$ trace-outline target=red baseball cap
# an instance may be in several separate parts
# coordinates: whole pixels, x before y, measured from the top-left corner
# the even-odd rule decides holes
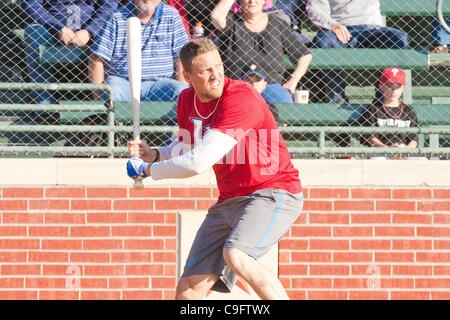
[[[391,67],[383,70],[380,79],[380,83],[383,84],[394,83],[398,83],[404,86],[406,86],[406,76],[405,72],[401,69],[396,67]]]

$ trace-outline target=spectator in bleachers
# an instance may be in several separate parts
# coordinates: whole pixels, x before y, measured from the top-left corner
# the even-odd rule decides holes
[[[189,39],[179,14],[177,10],[159,0],[134,0],[117,10],[105,25],[92,47],[89,62],[89,77],[92,82],[100,85],[105,83],[113,87],[114,101],[131,101],[128,77],[128,69],[126,39],[126,19],[131,16],[136,16],[141,20],[142,52],[142,71],[141,100],[146,101],[176,101],[180,92],[188,86],[183,76],[182,66],[179,62],[179,52],[181,48]],[[107,76],[105,81],[105,71]]]
[[[308,0],[306,7],[308,16],[314,25],[320,28],[320,29],[313,41],[314,45],[319,48],[380,48],[405,49],[409,47],[409,39],[406,33],[400,30],[393,28],[384,27],[380,9],[380,4],[379,0],[368,1],[366,0]],[[342,77],[342,73],[330,70],[325,72],[325,81],[330,92],[330,99],[337,103],[345,103],[345,83]]]
[[[431,24],[431,33],[430,31],[432,49],[429,51],[432,53],[448,53],[448,44],[450,44],[450,34],[441,26],[439,21],[438,19],[434,19]],[[445,21],[449,26],[450,24],[450,17],[446,17]]]
[[[414,109],[410,106],[403,103],[401,97],[406,85],[406,76],[404,70],[394,67],[384,69],[376,89],[377,92],[373,103],[365,109],[360,118],[361,125],[373,127],[399,127],[404,128],[417,127],[417,115]],[[416,148],[418,145],[418,136],[414,134],[381,133],[379,134],[363,134],[361,140],[362,144],[374,147],[389,147]],[[397,159],[402,157],[393,157]]]
[[[221,0],[211,14],[212,23],[217,29],[216,34],[219,40],[219,48],[224,59],[225,73],[228,78],[241,79],[249,66],[255,63],[264,73],[268,84],[266,88],[261,94],[268,103],[292,103],[294,93],[300,80],[306,72],[312,57],[308,49],[293,32],[289,25],[276,15],[263,12],[264,0],[257,0],[253,1],[243,0],[238,0],[242,13],[229,12],[235,1],[233,0]],[[292,61],[296,62],[296,67],[288,80],[284,82],[284,74],[286,70],[283,54],[287,54]]]
[[[27,70],[28,76],[30,81],[39,83],[54,82],[52,72],[40,65],[40,45],[63,45],[84,47],[90,45],[93,39],[118,5],[118,0],[74,0],[70,1],[50,0],[22,0],[21,4],[27,25],[25,29],[25,47]],[[47,104],[54,102],[49,91],[32,91],[32,97],[35,103]]]

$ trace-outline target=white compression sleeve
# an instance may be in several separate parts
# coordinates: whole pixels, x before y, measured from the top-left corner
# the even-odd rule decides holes
[[[199,174],[212,166],[228,153],[237,143],[235,139],[228,135],[216,130],[209,130],[205,136],[191,150],[170,159],[152,164],[150,168],[150,172],[153,179],[157,180],[171,178],[187,178]]]
[[[175,139],[168,145],[164,147],[157,148],[160,154],[160,158],[159,161],[161,161],[168,160],[172,158],[176,155],[182,154],[190,149],[190,146],[185,145],[177,139]]]

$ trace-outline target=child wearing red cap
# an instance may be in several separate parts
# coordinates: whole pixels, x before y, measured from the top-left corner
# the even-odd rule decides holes
[[[395,67],[384,69],[378,84],[377,93],[373,102],[362,114],[360,119],[363,126],[392,127],[417,127],[417,115],[412,107],[403,103],[401,97],[406,85],[406,77],[405,73],[402,69]],[[361,143],[369,146],[378,147],[393,147],[416,148],[418,144],[418,138],[416,134],[386,133],[374,134],[364,134],[361,139]]]

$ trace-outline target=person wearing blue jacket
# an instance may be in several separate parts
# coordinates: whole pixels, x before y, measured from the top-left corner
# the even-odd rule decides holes
[[[90,45],[105,23],[111,16],[118,6],[118,0],[22,0],[21,3],[24,18],[27,25],[25,29],[25,49],[27,70],[29,81],[41,83],[54,82],[53,76],[50,71],[40,65],[39,60],[40,56],[39,49],[40,45],[61,45],[85,47]],[[53,102],[51,95],[48,91],[39,90],[31,93],[34,103],[48,104]]]

